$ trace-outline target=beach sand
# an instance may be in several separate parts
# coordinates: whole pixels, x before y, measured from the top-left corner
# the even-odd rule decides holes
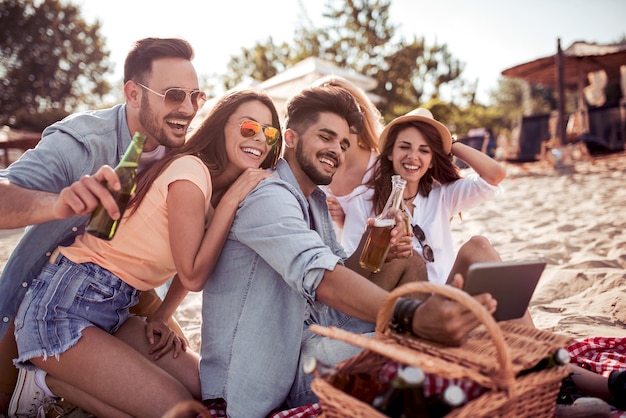
[[[531,302],[530,311],[536,327],[580,338],[594,336],[626,336],[626,154],[619,153],[608,156],[596,157],[592,163],[579,161],[564,170],[557,170],[546,163],[539,162],[519,164],[506,163],[508,175],[502,184],[504,191],[499,197],[476,208],[462,213],[462,222],[457,216],[453,222],[453,233],[458,247],[472,235],[482,235],[488,238],[504,260],[513,260],[544,257],[548,263]],[[200,341],[201,299],[200,293],[191,293],[183,302],[175,315],[189,338],[192,347],[197,349]],[[0,270],[22,234],[22,229],[12,230],[0,230]]]

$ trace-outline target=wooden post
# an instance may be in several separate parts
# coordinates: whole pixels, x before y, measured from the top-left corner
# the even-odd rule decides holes
[[[557,38],[557,45],[556,68],[557,72],[556,76],[557,84],[557,115],[558,113],[556,142],[554,145],[557,147],[561,146],[565,141],[566,136],[565,113],[564,78],[564,66],[563,53],[561,47],[560,38]]]

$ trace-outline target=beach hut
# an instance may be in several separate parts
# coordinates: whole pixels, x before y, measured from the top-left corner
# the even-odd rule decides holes
[[[557,54],[536,59],[504,70],[501,74],[507,77],[518,78],[528,82],[557,90],[558,96],[558,108],[554,115],[533,115],[532,120],[528,120],[529,125],[536,125],[537,120],[542,121],[542,130],[546,131],[552,118],[553,126],[550,135],[557,145],[579,140],[586,142],[591,151],[595,149],[612,152],[623,150],[626,139],[626,43],[604,45],[579,41],[575,42],[565,50],[561,50],[560,40],[557,40]],[[593,80],[604,80],[605,85],[619,84],[622,90],[621,99],[612,101],[592,100],[592,96],[605,93],[600,89],[594,89]],[[577,91],[577,108],[575,113],[570,115],[565,114],[563,97],[565,90]],[[524,139],[523,132],[520,138],[520,148],[524,147],[523,140],[542,141],[546,138],[534,138]],[[525,145],[530,152],[535,151],[537,144]],[[523,131],[525,122],[523,118],[521,123]]]
[[[382,102],[381,97],[370,92],[378,85],[377,80],[354,71],[342,68],[329,61],[314,57],[309,57],[299,62],[292,67],[263,82],[251,81],[245,81],[233,89],[247,88],[267,93],[273,99],[280,116],[284,115],[286,102],[292,95],[311,85],[315,81],[325,76],[332,75],[341,77],[348,80],[365,91],[374,104]],[[193,124],[197,125],[211,109],[215,98],[208,101],[202,109],[197,114]]]

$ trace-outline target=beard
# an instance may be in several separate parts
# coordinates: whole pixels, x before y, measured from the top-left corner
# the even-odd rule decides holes
[[[170,139],[162,123],[160,123],[149,104],[146,96],[143,96],[141,102],[138,114],[140,125],[145,129],[149,136],[153,138],[161,145],[171,148],[176,148],[182,146],[184,142]]]
[[[308,157],[303,148],[302,141],[298,141],[296,145],[295,150],[296,159],[299,165],[302,170],[313,183],[317,185],[328,185],[332,180],[333,174],[328,174],[323,172],[316,167],[315,162],[315,157]]]

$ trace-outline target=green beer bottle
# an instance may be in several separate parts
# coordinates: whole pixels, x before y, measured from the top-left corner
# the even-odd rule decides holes
[[[532,373],[556,367],[570,363],[570,356],[568,351],[564,348],[559,348],[553,352],[553,353],[539,361],[536,365],[528,369],[523,370],[516,375],[519,377]]]
[[[122,159],[115,168],[115,171],[118,176],[121,183],[121,187],[119,191],[114,191],[107,185],[108,188],[116,202],[120,211],[120,217],[116,220],[112,219],[104,208],[101,203],[94,210],[86,227],[87,232],[99,238],[107,240],[111,240],[114,236],[122,216],[131,197],[136,187],[136,176],[139,162],[147,137],[139,132],[135,132],[133,138]]]
[[[452,411],[452,410],[460,407],[467,402],[467,396],[461,387],[456,385],[448,385],[441,394],[434,395],[427,399],[427,411],[429,418],[440,418],[444,417]]]

